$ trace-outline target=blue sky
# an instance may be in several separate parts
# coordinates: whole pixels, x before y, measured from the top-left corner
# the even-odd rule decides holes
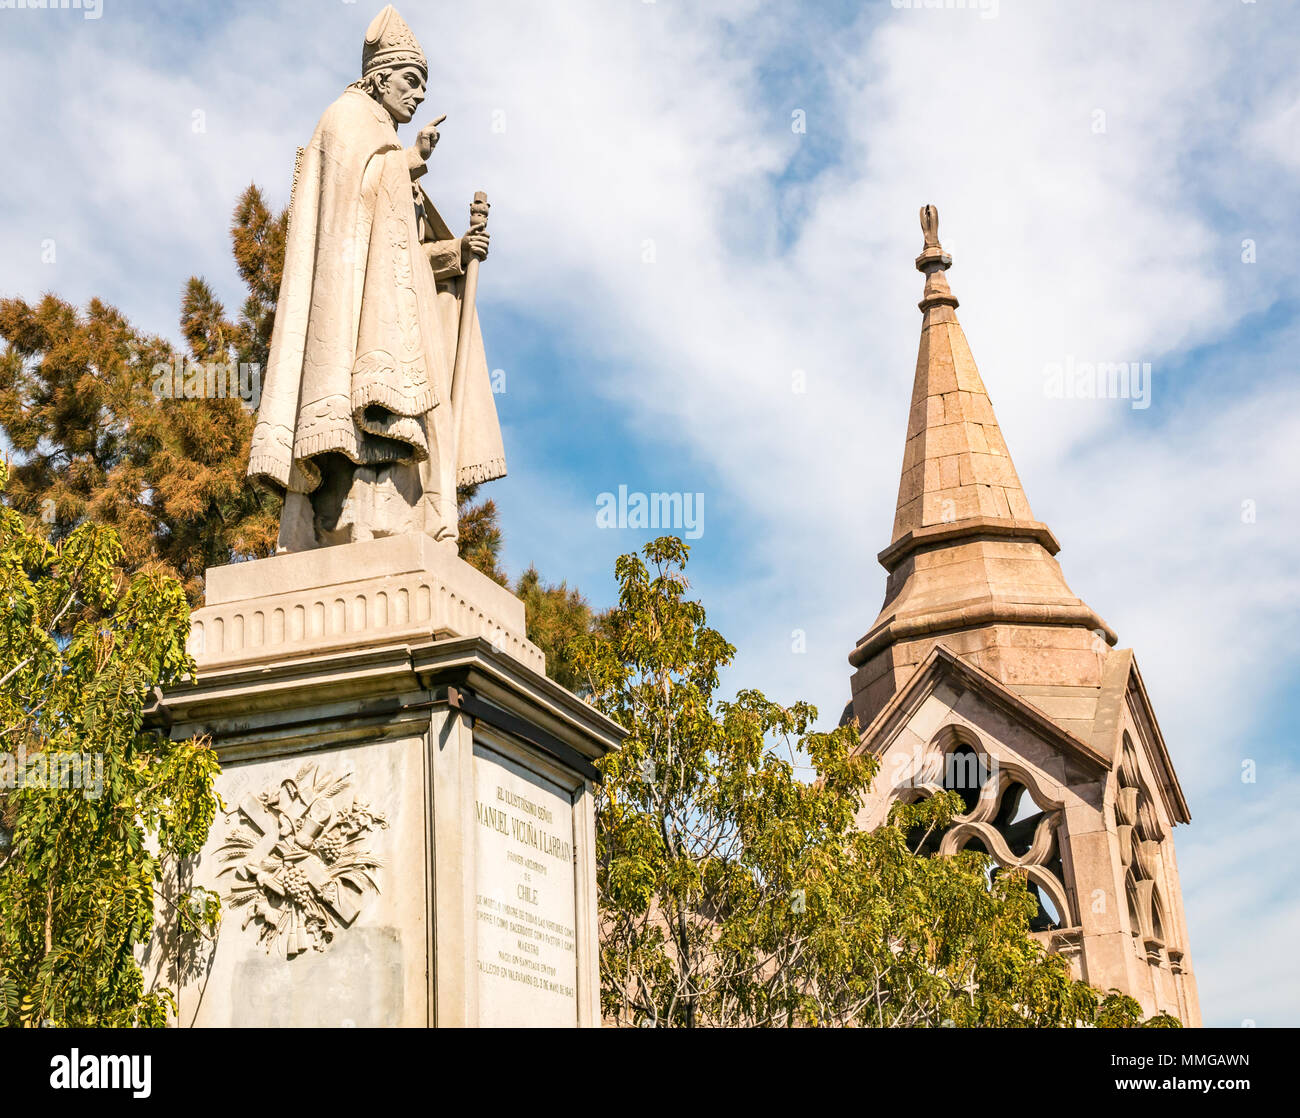
[[[1280,0],[1147,3],[1001,0],[994,12],[752,0],[484,0],[464,6],[408,0],[400,5],[435,66],[421,123],[448,114],[426,184],[454,227],[479,187],[492,197],[493,252],[481,275],[480,306],[490,365],[506,372],[500,404],[511,476],[491,487],[505,523],[507,565],[577,584],[598,606],[612,600],[612,560],[645,533],[596,528],[597,495],[618,489],[704,493],[704,532],[693,548],[691,579],[717,625],[740,650],[727,684],[815,702],[830,724],[848,697],[847,653],[879,612],[885,579],[873,556],[889,541],[919,327],[918,206],[936,203],[959,312],[1035,513],[1057,532],[1066,579],[1135,650],[1195,817],[1176,837],[1194,959],[1207,1024],[1300,1024],[1300,891],[1289,834],[1300,793],[1298,631],[1300,244],[1300,14]],[[234,307],[241,297],[225,234],[236,195],[252,180],[285,203],[295,149],[358,67],[361,34],[380,2],[199,3],[102,0],[101,19],[73,11],[0,10],[0,68],[7,189],[0,213],[0,291],[110,300],[144,328],[175,337],[180,287],[200,271]],[[1049,398],[1044,370],[1064,360],[1151,362],[1152,406]]]

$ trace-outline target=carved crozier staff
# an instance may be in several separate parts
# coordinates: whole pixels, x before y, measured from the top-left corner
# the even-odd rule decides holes
[[[463,403],[466,387],[470,337],[474,321],[477,282],[480,261],[478,255],[473,255],[466,265],[451,389],[451,402],[456,434],[456,451],[459,451],[463,421]],[[470,208],[470,233],[486,229],[490,205],[485,192],[477,191]],[[452,462],[458,461],[458,457],[453,457]]]

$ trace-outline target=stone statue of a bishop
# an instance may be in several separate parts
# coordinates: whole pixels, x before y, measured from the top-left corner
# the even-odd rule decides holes
[[[251,448],[249,475],[285,494],[278,550],[295,551],[392,535],[423,532],[454,550],[457,536],[456,485],[475,484],[505,475],[504,451],[477,318],[465,300],[467,276],[488,253],[485,208],[464,237],[453,236],[419,183],[438,138],[436,123],[421,130],[413,147],[403,148],[396,127],[410,121],[425,95],[429,67],[419,43],[397,11],[389,4],[368,28],[362,52],[362,76],[325,111],[307,148],[301,152],[292,193],[284,269],[261,404]]]

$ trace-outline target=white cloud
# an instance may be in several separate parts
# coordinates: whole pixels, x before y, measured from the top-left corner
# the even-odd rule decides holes
[[[1194,827],[1177,835],[1178,857],[1191,940],[1192,962],[1206,1024],[1236,1028],[1249,1021],[1263,1028],[1295,1025],[1295,991],[1300,985],[1300,962],[1293,948],[1295,929],[1300,918],[1295,862],[1285,821],[1293,817],[1300,790],[1300,776],[1293,766],[1274,766],[1260,771],[1258,785],[1239,785],[1240,793],[1224,795],[1212,830]]]

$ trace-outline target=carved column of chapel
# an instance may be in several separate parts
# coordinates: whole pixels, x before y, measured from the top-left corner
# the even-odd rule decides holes
[[[1174,824],[1190,822],[1190,815],[1134,657],[1100,616],[1070,590],[1055,556],[1060,548],[1051,530],[1034,517],[956,313],[958,303],[944,275],[953,262],[938,240],[937,212],[930,205],[920,211],[924,245],[915,265],[925,276],[921,336],[891,543],[877,557],[888,573],[883,609],[852,652],[852,700],[845,712],[862,729],[861,748],[882,758],[881,774],[860,815],[862,826],[879,826],[895,799],[913,800],[948,787],[961,792],[969,808],[932,847],[939,855],[965,848],[985,850],[1000,867],[1022,868],[1040,902],[1035,934],[1070,957],[1076,974],[1104,991],[1115,988],[1136,997],[1146,1012],[1167,1011],[1191,1026],[1200,1023],[1172,836]]]

